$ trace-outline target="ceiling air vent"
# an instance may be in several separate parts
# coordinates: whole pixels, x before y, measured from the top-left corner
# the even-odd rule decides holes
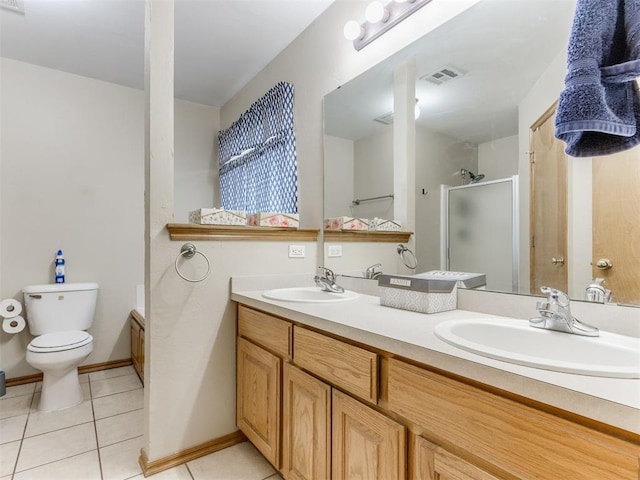
[[[0,7],[20,13],[25,13],[24,6],[24,0],[0,0]]]
[[[374,121],[387,125],[391,125],[393,122],[393,111],[388,113],[380,116],[373,119]]]
[[[454,68],[450,66],[445,66],[440,68],[436,71],[425,75],[420,77],[421,80],[424,80],[437,85],[440,85],[446,82],[462,76],[465,74],[458,69]]]

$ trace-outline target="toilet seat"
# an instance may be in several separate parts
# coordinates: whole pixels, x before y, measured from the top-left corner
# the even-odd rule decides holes
[[[92,342],[93,337],[85,331],[64,331],[45,334],[34,338],[27,347],[28,351],[40,353],[66,351],[84,346]]]

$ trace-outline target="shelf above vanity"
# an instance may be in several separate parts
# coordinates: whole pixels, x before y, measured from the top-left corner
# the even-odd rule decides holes
[[[223,241],[227,240],[280,241],[316,241],[320,229],[299,228],[261,227],[221,225],[205,225],[182,223],[169,223],[167,226],[171,240],[212,240]]]

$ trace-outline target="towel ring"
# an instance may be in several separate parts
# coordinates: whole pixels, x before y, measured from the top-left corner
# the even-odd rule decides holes
[[[197,283],[202,281],[206,279],[210,272],[210,262],[208,258],[203,252],[197,251],[195,245],[190,243],[185,243],[181,248],[180,254],[176,257],[175,264],[175,269],[177,273],[180,277],[186,281],[193,283]],[[178,262],[181,257],[188,258],[193,258],[196,254],[201,255],[205,260],[207,264],[207,270],[205,274],[200,278],[196,279],[192,279],[187,277],[180,271],[178,266]]]
[[[415,255],[409,248],[402,244],[398,244],[397,251],[406,267],[412,269],[417,269],[417,259]],[[410,256],[411,261],[409,263],[405,256],[407,253],[407,251]]]

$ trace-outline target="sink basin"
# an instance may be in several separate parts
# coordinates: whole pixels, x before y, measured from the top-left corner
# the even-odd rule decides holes
[[[588,337],[530,327],[527,322],[493,319],[448,320],[435,326],[435,336],[454,346],[483,356],[517,364],[549,370],[585,375],[618,378],[640,378],[640,339],[601,331],[599,337]]]
[[[325,292],[318,287],[296,287],[292,288],[285,288],[269,290],[262,293],[265,298],[275,300],[308,303],[332,303],[350,301],[358,297],[357,293],[350,291],[346,291],[342,293]]]

